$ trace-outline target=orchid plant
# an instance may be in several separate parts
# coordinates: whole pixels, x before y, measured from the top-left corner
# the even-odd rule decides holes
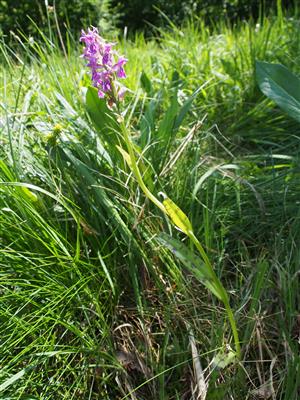
[[[126,89],[118,80],[127,77],[124,68],[127,61],[125,57],[119,55],[115,49],[115,43],[107,43],[99,34],[98,29],[93,27],[86,32],[83,30],[80,40],[85,45],[82,56],[87,62],[86,66],[90,69],[91,75],[92,85],[96,88],[99,99],[106,101],[109,110],[113,112],[119,125],[123,140],[126,147],[126,151],[120,144],[116,145],[132,172],[140,188],[148,199],[153,203],[168,217],[175,227],[186,235],[190,240],[191,248],[187,248],[183,243],[165,234],[160,235],[159,240],[163,245],[170,249],[173,253],[187,268],[191,270],[200,281],[224,304],[234,339],[235,347],[234,355],[239,359],[241,355],[240,343],[236,323],[230,304],[229,296],[215,272],[211,262],[202,245],[195,235],[192,225],[189,219],[181,209],[169,198],[164,193],[162,201],[149,189],[144,181],[137,159],[136,155],[138,151],[137,146],[133,144],[129,130],[124,121],[121,111],[121,105]],[[201,257],[193,252],[193,246],[197,249]],[[232,353],[232,351],[228,357],[232,361]],[[99,102],[99,113],[101,111]]]

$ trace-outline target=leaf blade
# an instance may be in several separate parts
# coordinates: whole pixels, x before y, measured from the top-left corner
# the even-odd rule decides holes
[[[274,64],[256,61],[256,78],[261,90],[267,97],[271,99],[291,117],[300,122],[300,79],[281,64]]]
[[[187,269],[193,273],[198,280],[220,300],[222,300],[222,294],[219,289],[215,284],[214,279],[209,270],[199,256],[196,255],[181,242],[164,233],[161,233],[158,238],[158,241],[172,252],[176,258],[180,260]]]

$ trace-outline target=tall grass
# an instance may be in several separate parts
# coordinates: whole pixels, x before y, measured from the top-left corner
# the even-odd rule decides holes
[[[0,397],[14,399],[99,399],[197,399],[198,377],[193,361],[196,347],[208,388],[207,399],[246,399],[252,396],[290,400],[299,397],[299,282],[299,184],[299,127],[259,93],[254,80],[254,60],[259,59],[283,63],[299,74],[299,22],[280,17],[262,18],[259,26],[242,23],[230,29],[224,22],[211,31],[198,21],[160,33],[160,40],[145,41],[142,36],[122,42],[129,61],[127,71],[127,115],[134,130],[133,137],[143,148],[143,154],[149,163],[156,190],[166,192],[189,216],[224,285],[229,292],[240,332],[243,359],[240,364],[221,368],[211,363],[214,354],[229,344],[230,332],[222,306],[198,282],[155,238],[160,230],[172,231],[169,222],[140,193],[126,166],[116,158],[114,144],[104,139],[93,125],[84,105],[84,88],[88,83],[76,43],[70,43],[62,55],[58,39],[43,36],[39,44],[21,37],[13,51],[2,42],[1,51],[0,183],[1,347]],[[192,106],[175,135],[171,138],[168,122],[177,101],[179,106],[196,91]]]

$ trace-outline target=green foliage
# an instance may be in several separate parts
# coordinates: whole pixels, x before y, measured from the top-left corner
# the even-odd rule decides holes
[[[56,25],[54,11],[59,22],[61,33],[65,32],[66,26],[77,37],[81,29],[91,24],[97,25],[104,12],[106,6],[105,1],[89,0],[77,0],[69,1],[67,0],[49,1],[47,7],[45,1],[33,0],[1,0],[0,15],[0,31],[7,36],[11,31],[15,33],[19,30],[28,35],[33,35],[38,33],[34,23],[45,33],[51,25],[52,29],[56,30]]]
[[[279,3],[286,7],[295,5],[293,1],[283,1],[271,0],[266,3],[259,0],[175,0],[171,1],[157,0],[131,0],[124,2],[117,0],[111,0],[111,6],[120,14],[119,19],[119,27],[127,26],[132,31],[141,30],[147,32],[151,31],[151,25],[155,27],[166,26],[170,22],[175,25],[181,24],[185,19],[198,16],[203,18],[209,23],[216,23],[219,19],[224,17],[233,22],[239,19],[248,19],[252,18],[257,19],[259,15],[274,9]]]
[[[287,68],[279,64],[273,64],[261,62],[256,62],[256,77],[261,90],[265,95],[271,99],[292,117],[300,123],[300,79],[289,71]]]
[[[59,0],[55,2],[51,0],[47,2],[36,0],[0,0],[0,32],[7,36],[12,32],[16,34],[20,31],[27,35],[36,35],[38,28],[45,33],[57,29],[57,20],[61,32],[64,37],[67,28],[76,38],[81,29],[90,25],[100,26],[102,31],[112,31],[116,26],[122,29],[127,26],[131,32],[142,30],[146,33],[153,32],[152,28],[180,24],[187,18],[202,17],[208,23],[214,23],[224,17],[231,21],[242,19],[257,18],[265,12],[274,11],[277,5],[282,5],[283,8],[289,8],[296,7],[296,1],[290,0],[281,1],[271,0],[266,4],[258,0],[183,0],[185,1],[175,0],[167,2],[163,0],[131,0],[124,2],[117,0]]]
[[[109,156],[113,158],[115,162],[119,157],[119,153],[116,147],[120,142],[120,130],[119,125],[114,114],[108,107],[105,99],[100,99],[98,96],[98,90],[92,87],[88,87],[86,94],[86,104],[87,110],[90,116],[94,126],[98,133],[104,146],[110,150]]]

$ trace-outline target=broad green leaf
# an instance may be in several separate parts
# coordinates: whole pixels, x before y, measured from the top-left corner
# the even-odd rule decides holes
[[[33,202],[37,202],[38,200],[38,196],[33,192],[26,187],[22,187],[21,189],[27,198]]]
[[[179,241],[164,233],[161,233],[158,238],[159,242],[169,249],[174,255],[177,258],[183,263],[186,268],[192,272],[199,281],[219,299],[222,300],[222,294],[219,290],[214,281],[213,277],[200,257],[196,256],[193,251],[189,249],[186,245]]]
[[[274,64],[263,62],[256,62],[256,75],[259,86],[262,92],[271,99],[291,117],[300,122],[300,79],[292,73],[285,67],[279,64]]]
[[[99,98],[97,90],[93,87],[89,87],[86,94],[86,107],[88,112],[95,127],[100,135],[102,142],[109,150],[110,155],[114,155],[115,157],[119,157],[119,152],[116,151],[116,145],[120,143],[119,136],[120,128],[115,115],[112,110],[107,107],[106,100]]]
[[[163,193],[159,193],[164,197],[163,204],[166,210],[167,214],[175,225],[178,228],[183,232],[188,235],[193,229],[191,223],[185,213],[170,199],[165,195]]]

